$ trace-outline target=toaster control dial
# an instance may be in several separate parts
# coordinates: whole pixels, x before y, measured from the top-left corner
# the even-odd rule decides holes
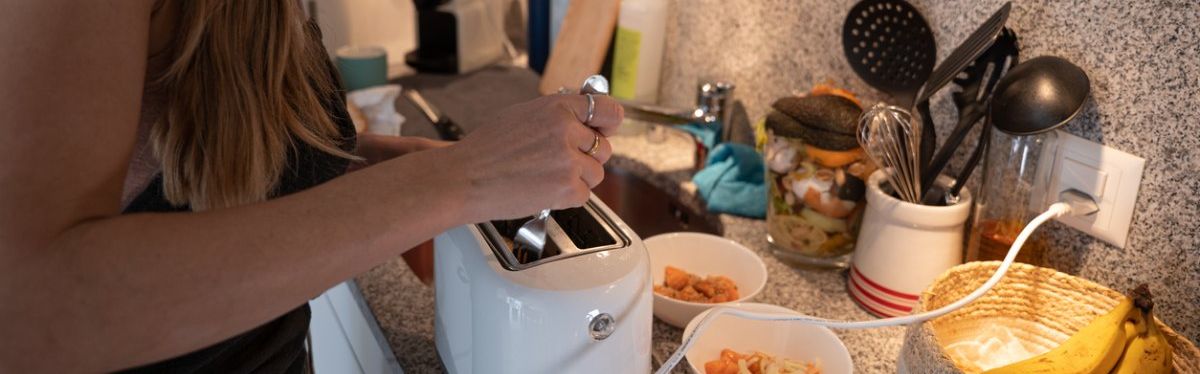
[[[609,313],[600,313],[591,319],[588,326],[591,337],[597,341],[606,339],[608,337],[614,332],[616,321]]]

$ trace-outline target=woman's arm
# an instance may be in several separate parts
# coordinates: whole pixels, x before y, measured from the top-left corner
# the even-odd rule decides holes
[[[26,353],[19,357],[0,357],[0,363],[40,365],[71,365],[68,371],[110,370],[159,360],[202,348],[271,319],[307,301],[334,284],[386,260],[465,219],[461,206],[466,195],[466,178],[449,168],[433,169],[423,166],[448,161],[456,157],[443,149],[415,154],[351,174],[302,192],[262,203],[201,213],[112,216],[80,222],[57,234],[49,245],[17,251],[5,242],[7,259],[0,280],[0,332],[0,356]],[[36,353],[52,353],[61,359],[49,360]]]
[[[13,1],[0,6],[0,180],[0,335],[0,372],[105,371],[155,361],[201,348],[269,320],[319,294],[324,289],[436,234],[463,218],[459,210],[465,185],[446,169],[425,171],[421,166],[446,157],[433,152],[337,179],[305,193],[261,204],[197,214],[152,214],[119,216],[119,197],[138,122],[151,6],[135,2]]]
[[[425,150],[444,147],[453,144],[452,142],[419,137],[397,136],[391,136],[367,133],[362,133],[358,136],[355,154],[363,158],[362,162],[352,164],[352,170],[371,165],[408,154]]]
[[[456,224],[527,215],[541,208],[579,206],[603,176],[601,164],[612,152],[605,140],[594,159],[581,152],[592,145],[594,133],[580,124],[586,104],[579,95],[546,97],[511,108],[458,144],[387,161],[296,194],[266,202],[199,213],[119,215],[121,187],[135,137],[145,66],[150,2],[41,0],[0,2],[0,186],[0,372],[108,371],[164,359],[198,349],[272,319],[334,285]],[[597,98],[597,117],[591,124],[604,133],[612,132],[622,117],[618,104],[605,98]]]

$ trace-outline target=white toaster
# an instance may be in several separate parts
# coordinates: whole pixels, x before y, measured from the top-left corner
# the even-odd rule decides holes
[[[643,373],[650,371],[652,321],[652,281],[647,253],[640,238],[596,197],[592,196],[584,207],[553,212],[547,226],[547,246],[540,256],[513,250],[510,239],[523,220],[493,222],[456,227],[435,238],[436,348],[447,370],[451,373]]]

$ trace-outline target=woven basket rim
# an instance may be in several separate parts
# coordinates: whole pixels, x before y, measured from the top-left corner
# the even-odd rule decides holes
[[[1003,281],[973,304],[986,300],[991,294],[993,303],[997,296],[992,293],[1010,284],[1013,279],[1036,280],[1054,280],[1039,282],[1038,286],[1063,291],[1057,295],[1077,302],[1080,307],[1094,307],[1124,294],[1093,281],[1049,268],[1020,263],[1013,263]],[[970,262],[952,267],[938,276],[921,294],[917,306],[917,310],[930,310],[935,297],[949,295],[934,292],[952,279],[961,282],[963,275],[985,271],[990,274],[1002,263],[998,261]],[[1178,371],[1186,373],[1200,373],[1200,348],[1156,317],[1155,321],[1167,337],[1175,351],[1175,365]],[[961,362],[945,350],[945,345],[939,338],[935,326],[939,320],[954,327],[967,326],[970,322],[943,319],[951,316],[966,319],[972,316],[956,315],[952,313],[909,327],[927,331],[932,341],[919,343],[932,345],[946,362],[954,365],[956,370],[975,365]],[[1048,327],[1045,329],[1066,333],[1055,328]],[[981,309],[979,313],[988,313]],[[1079,295],[1067,296],[1075,293]]]

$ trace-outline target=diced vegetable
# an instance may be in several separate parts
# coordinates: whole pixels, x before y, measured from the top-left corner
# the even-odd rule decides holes
[[[722,350],[718,359],[704,363],[705,374],[820,374],[820,369],[815,363],[794,361],[789,359],[780,359],[761,352],[755,352],[751,354],[741,354],[727,348]]]
[[[809,224],[826,232],[834,233],[835,232],[847,232],[847,225],[845,219],[838,219],[829,217],[808,208],[801,211],[801,215]]]

